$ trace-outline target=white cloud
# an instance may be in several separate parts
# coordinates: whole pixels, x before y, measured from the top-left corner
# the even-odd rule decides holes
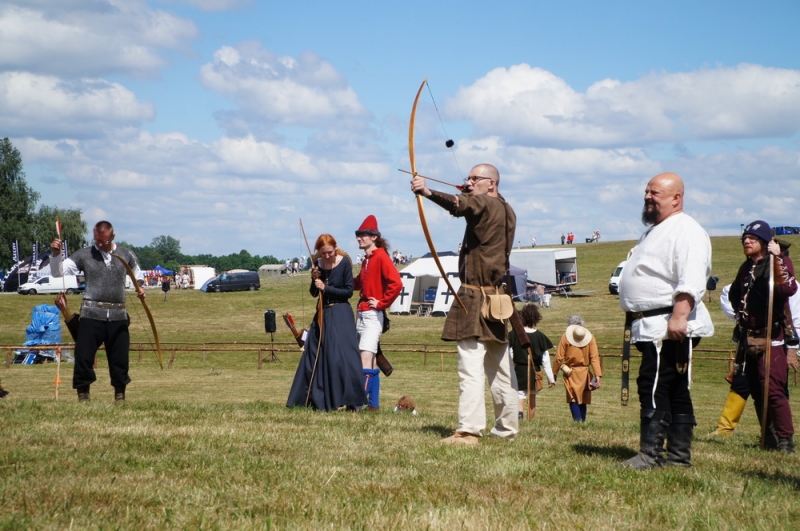
[[[461,88],[455,96],[447,101],[445,108],[451,118],[468,120],[473,124],[477,136],[500,136],[514,139],[518,143],[561,147],[638,145],[656,142],[671,142],[736,138],[766,138],[791,136],[800,130],[800,71],[746,64],[679,73],[653,73],[634,81],[624,83],[608,79],[595,83],[583,94],[577,93],[560,78],[542,69],[522,64],[510,67],[494,69],[468,87]]]
[[[164,50],[189,51],[189,43],[198,37],[198,32],[193,22],[160,10],[153,9],[141,0],[60,0],[56,2],[40,0],[9,0],[0,5],[0,34],[2,38],[0,49],[0,68],[7,70],[18,70],[69,77],[95,76],[117,73],[143,77],[153,77],[168,64],[163,54]]]
[[[25,72],[0,72],[0,119],[7,130],[13,131],[15,136],[33,136],[48,138],[96,136],[107,128],[138,124],[154,117],[155,111],[152,104],[139,102],[134,93],[117,83],[111,83],[105,80],[84,78],[76,81],[64,81],[54,76],[37,75]]]
[[[288,125],[310,127],[318,127],[335,124],[344,119],[370,119],[370,114],[361,104],[352,88],[348,86],[346,80],[327,62],[314,53],[308,52],[297,57],[277,56],[256,42],[244,42],[235,47],[223,46],[214,53],[214,61],[203,66],[200,75],[201,82],[209,89],[227,96],[237,105],[238,110],[234,115],[247,122],[260,122],[275,125]]]
[[[224,11],[236,9],[253,4],[254,0],[161,0],[165,3],[170,4],[186,4],[207,12],[216,11]]]

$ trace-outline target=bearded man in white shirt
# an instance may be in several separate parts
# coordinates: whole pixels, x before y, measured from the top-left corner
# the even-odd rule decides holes
[[[711,245],[707,233],[695,220],[683,212],[684,185],[680,177],[673,173],[663,173],[652,178],[646,186],[642,222],[649,227],[629,254],[628,261],[621,275],[619,288],[620,304],[631,326],[631,341],[643,355],[637,382],[640,405],[640,453],[621,464],[640,470],[666,466],[691,466],[691,441],[696,423],[689,388],[691,377],[691,352],[701,338],[713,336],[714,329],[710,316],[703,303],[707,280],[711,273]],[[663,444],[666,438],[667,444],[665,457]]]

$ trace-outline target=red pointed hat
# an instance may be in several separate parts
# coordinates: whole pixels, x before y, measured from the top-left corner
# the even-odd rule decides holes
[[[360,227],[355,231],[356,235],[363,234],[367,234],[371,235],[380,236],[380,232],[378,229],[378,224],[377,220],[374,215],[369,215],[362,223]]]

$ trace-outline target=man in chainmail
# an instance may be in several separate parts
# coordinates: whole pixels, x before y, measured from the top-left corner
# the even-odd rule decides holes
[[[113,242],[115,236],[113,226],[107,221],[99,221],[94,228],[94,244],[77,251],[64,261],[61,256],[62,242],[56,238],[51,244],[52,255],[51,262],[52,276],[74,275],[82,271],[85,277],[86,287],[80,311],[80,326],[76,342],[73,387],[77,392],[79,401],[90,401],[90,385],[97,379],[93,366],[96,353],[100,345],[104,343],[108,361],[111,384],[115,390],[115,401],[124,402],[126,386],[130,383],[129,371],[129,319],[126,309],[125,286],[126,270],[123,264],[112,255],[118,256],[130,266],[139,282],[134,286],[140,299],[145,299],[145,293],[140,284],[144,278],[135,255],[131,250],[117,245]]]

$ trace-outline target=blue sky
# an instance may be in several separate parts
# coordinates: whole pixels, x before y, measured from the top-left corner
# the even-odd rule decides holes
[[[574,231],[578,242],[598,229],[605,239],[634,239],[643,231],[639,218],[645,181],[661,171],[676,171],[686,181],[686,209],[713,235],[738,234],[740,225],[761,217],[776,225],[800,225],[800,68],[800,2],[496,2],[284,2],[233,0],[177,0],[158,2],[131,0],[8,0],[0,6],[0,135],[9,137],[22,154],[29,184],[42,194],[43,204],[82,209],[88,223],[107,218],[115,224],[119,238],[143,246],[160,234],[176,237],[187,254],[249,252],[287,258],[303,253],[298,217],[311,237],[330,231],[351,254],[356,251],[353,232],[368,214],[377,215],[381,231],[399,251],[417,256],[427,252],[406,174],[408,121],[415,91],[427,76],[434,100],[426,90],[419,106],[416,133],[417,170],[422,174],[459,183],[475,163],[489,162],[501,169],[501,190],[518,214],[517,240],[527,246],[534,235],[540,244],[556,242],[562,232]],[[456,249],[464,226],[428,202],[427,211],[437,250]],[[443,145],[448,136],[456,142],[452,152]]]

